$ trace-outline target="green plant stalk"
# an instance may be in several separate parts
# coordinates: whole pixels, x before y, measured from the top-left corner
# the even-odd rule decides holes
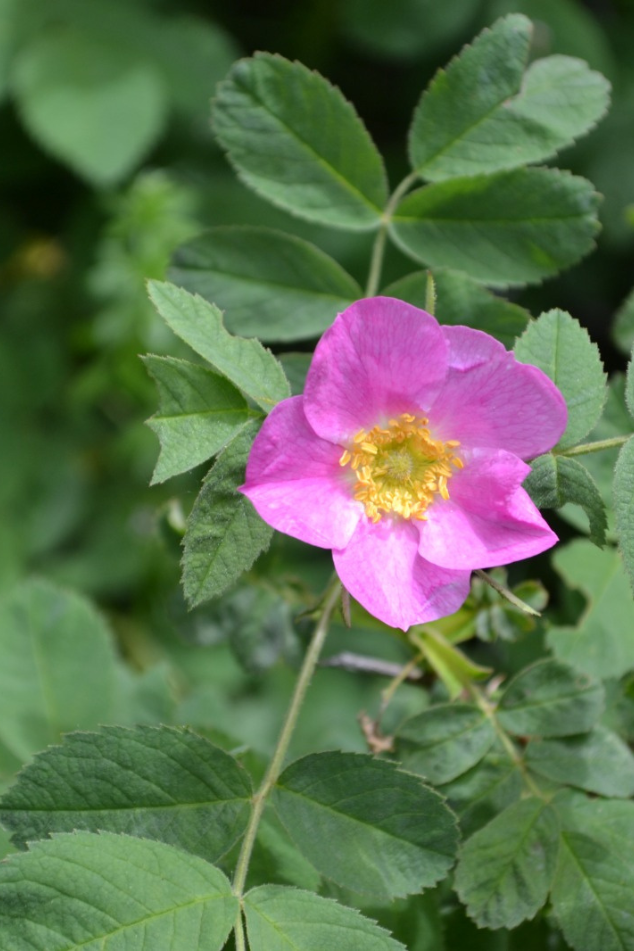
[[[269,793],[280,775],[291,738],[294,731],[305,696],[327,636],[330,620],[341,593],[341,584],[336,576],[327,589],[322,605],[320,615],[316,625],[297,680],[291,702],[274,752],[265,776],[259,789],[252,800],[252,809],[235,870],[233,885],[233,892],[240,901],[242,900],[249,865],[259,825]],[[236,944],[236,951],[245,951],[246,946],[242,921],[242,908],[240,908],[235,926]]]
[[[587,454],[604,450],[618,447],[622,445],[632,438],[631,432],[630,434],[578,445],[569,449],[558,451],[554,450],[553,454],[568,457]]]
[[[512,604],[527,614],[537,617],[541,616],[540,612],[536,610],[513,594],[510,590],[496,581],[482,570],[477,569],[473,572],[476,575]]]
[[[513,764],[519,771],[527,789],[538,798],[545,799],[545,795],[529,774],[523,759],[513,742],[499,722],[496,715],[495,706],[491,704],[481,689],[470,682],[467,687],[469,693],[479,708],[490,721],[507,755]]]
[[[380,282],[388,228],[395,209],[402,197],[417,180],[419,175],[413,171],[401,181],[389,199],[383,214],[383,219],[375,240],[372,253],[369,273],[364,296],[369,297],[376,296]]]

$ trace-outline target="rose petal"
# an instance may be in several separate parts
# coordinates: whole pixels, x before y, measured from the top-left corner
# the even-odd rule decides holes
[[[362,517],[354,534],[345,549],[332,551],[335,567],[342,582],[353,597],[368,611],[388,625],[406,630],[412,625],[431,621],[454,612],[462,605],[470,590],[470,572],[447,570],[425,561],[418,553],[419,533],[411,522],[384,518],[375,524]]]
[[[487,568],[520,560],[538,554],[554,545],[558,540],[520,484],[531,469],[513,454],[501,451],[475,450],[465,458],[465,468],[454,475],[449,483],[450,500],[437,499],[428,509],[428,521],[417,523],[420,530],[419,551],[422,557],[445,568],[462,569]]]
[[[246,471],[246,482],[240,489],[251,501],[262,518],[276,529],[315,546],[327,548],[342,548],[349,542],[363,511],[362,505],[354,499],[346,474],[338,464],[343,449],[317,437],[309,425],[303,412],[303,396],[285,399],[275,407],[266,419],[253,444]]]
[[[392,416],[405,412],[425,413],[441,387],[446,371],[447,344],[436,320],[424,311],[398,300],[378,297],[356,302],[340,314],[319,342],[307,377],[305,389],[305,413],[314,431],[324,438],[338,443],[347,441],[362,428],[368,429]]]
[[[436,437],[459,440],[466,447],[484,447],[505,449],[522,458],[533,458],[551,449],[564,432],[567,418],[566,404],[559,390],[545,374],[536,367],[522,364],[497,341],[485,333],[462,326],[442,327],[449,346],[449,368],[444,385],[429,413],[431,427]]]

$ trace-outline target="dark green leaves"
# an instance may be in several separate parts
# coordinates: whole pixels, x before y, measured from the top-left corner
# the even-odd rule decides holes
[[[212,302],[226,311],[225,322],[231,332],[271,341],[298,340],[318,336],[332,323],[337,313],[362,296],[361,288],[335,261],[315,246],[296,237],[266,228],[244,227],[214,228],[179,248],[175,254],[169,274],[174,282]]]
[[[279,401],[291,394],[282,369],[271,353],[255,340],[248,340],[231,336],[223,326],[221,313],[218,308],[199,297],[171,284],[152,281],[148,285],[151,299],[169,327],[220,373],[267,412]]]
[[[250,951],[318,951],[335,948],[339,951],[404,951],[404,946],[390,937],[388,933],[353,909],[344,907],[333,901],[305,891],[281,886],[265,885],[248,892],[244,902]]]
[[[575,459],[548,453],[535,459],[531,464],[532,471],[523,484],[538,508],[559,508],[569,502],[576,504],[582,507],[588,517],[590,540],[601,548],[605,544],[607,525],[606,509],[598,488],[589,471]]]
[[[577,796],[556,803],[563,827],[560,843],[557,871],[552,893],[553,908],[566,939],[576,951],[599,949],[603,951],[630,951],[634,946],[634,907],[631,902],[634,891],[634,868],[631,860],[634,837],[634,803],[584,799]]]
[[[176,948],[195,948],[199,951],[221,951],[239,909],[230,884],[222,872],[197,857],[161,843],[124,836],[80,832],[58,836],[50,841],[35,843],[29,852],[13,856],[0,867],[0,929],[5,947],[35,951],[72,951],[89,947],[134,948],[145,946],[155,951],[172,951]]]
[[[486,30],[443,70],[439,71],[416,110],[410,135],[410,160],[422,177],[434,181],[465,175],[487,173],[543,160],[589,130],[606,111],[610,84],[600,74],[590,71],[582,61],[563,56],[554,56],[534,62],[525,73],[532,31],[530,20],[520,15],[512,15],[498,21],[490,30]]]
[[[159,840],[214,861],[226,852],[243,832],[248,817],[251,786],[248,776],[233,758],[201,737],[188,732],[167,728],[137,727],[133,730],[106,726],[100,733],[77,733],[68,735],[62,745],[46,750],[21,772],[17,781],[0,803],[0,820],[13,834],[13,841],[20,846],[51,833],[77,830],[118,832]]]
[[[234,583],[242,573],[250,568],[259,554],[269,546],[273,531],[259,516],[247,498],[236,490],[243,483],[246,464],[254,436],[253,426],[249,426],[223,451],[210,472],[194,505],[188,521],[183,562],[183,582],[187,600],[194,606],[219,595]]]
[[[528,744],[525,760],[532,770],[554,781],[575,786],[608,797],[629,797],[634,795],[634,757],[627,746],[617,735],[603,727],[597,726],[592,732],[583,735],[562,739],[536,740]]]
[[[259,194],[296,215],[326,224],[353,230],[378,228],[387,197],[387,186],[382,160],[353,107],[326,79],[297,62],[292,63],[279,56],[260,53],[235,64],[225,82],[220,85],[214,107],[214,126],[217,136],[242,179]]]
[[[597,346],[591,341],[587,332],[577,321],[564,311],[554,309],[541,315],[538,320],[530,324],[515,346],[515,354],[518,360],[538,366],[560,389],[566,401],[568,412],[568,420],[566,429],[556,448],[562,450],[575,446],[588,434],[600,417],[606,398],[606,378]]]
[[[288,767],[280,777],[273,793],[272,801],[281,820],[302,852],[322,874],[347,888],[385,898],[413,893],[430,886],[443,877],[453,862],[457,836],[454,818],[438,794],[426,787],[418,777],[400,770],[394,764],[364,756],[334,752],[307,756]]]
[[[423,776],[434,784],[446,783],[465,772],[481,760],[494,742],[495,732],[490,718],[486,717],[477,707],[466,704],[438,704],[400,725],[397,735],[398,751],[404,767]]]
[[[589,182],[560,171],[536,168],[529,168],[493,175],[454,179],[425,187],[408,195],[398,205],[390,228],[395,242],[409,255],[433,267],[448,267],[464,272],[482,283],[501,286],[538,281],[574,263],[591,250],[598,225],[596,216],[598,197]]]
[[[556,815],[544,801],[531,796],[512,805],[468,840],[462,850],[455,877],[455,886],[470,915],[480,926],[492,928],[514,927],[522,921],[533,917],[546,901],[556,864],[558,827]]]
[[[565,736],[585,732],[593,727],[602,712],[604,704],[604,692],[600,683],[590,677],[556,661],[543,660],[525,669],[510,682],[499,702],[497,716],[500,723],[506,730],[520,736],[532,735],[545,737],[554,736]]]
[[[246,401],[239,391],[223,377],[199,365],[168,357],[145,356],[145,363],[157,386],[159,397],[159,410],[147,423],[157,434],[161,443],[161,451],[151,482],[157,483],[190,469],[214,455],[242,429],[250,417]]]

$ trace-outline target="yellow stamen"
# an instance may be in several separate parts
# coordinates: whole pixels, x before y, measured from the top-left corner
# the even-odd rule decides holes
[[[453,474],[452,468],[464,469],[464,462],[452,451],[461,444],[457,440],[440,441],[431,436],[426,418],[404,413],[397,419],[390,419],[387,426],[376,426],[369,431],[362,429],[353,437],[351,447],[345,449],[339,461],[341,466],[350,466],[356,476],[354,491],[355,498],[364,504],[366,514],[374,524],[385,514],[394,514],[406,519],[427,520],[426,510],[435,498],[449,499],[448,482]]]

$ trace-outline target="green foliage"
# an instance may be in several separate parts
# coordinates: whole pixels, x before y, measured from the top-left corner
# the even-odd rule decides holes
[[[290,765],[280,777],[273,793],[272,800],[280,819],[301,851],[322,874],[345,887],[384,899],[412,893],[435,884],[448,870],[453,862],[457,839],[454,817],[439,795],[424,785],[419,778],[397,769],[394,764],[358,755],[334,752],[310,755]]]
[[[213,111],[215,132],[242,180],[262,196],[300,217],[351,230],[364,230],[378,227],[387,196],[387,186],[382,159],[351,104],[327,80],[298,63],[292,63],[280,56],[260,53],[253,58],[238,61],[219,88]]]
[[[217,453],[240,432],[250,418],[246,401],[239,391],[223,377],[199,365],[168,357],[145,356],[145,363],[157,386],[160,410],[147,422],[160,438],[161,450],[151,482],[157,483],[189,470]]]
[[[31,948],[35,951],[71,951],[75,949],[110,945],[114,949],[150,944],[155,951],[170,951],[175,947],[197,947],[202,951],[221,951],[236,915],[238,904],[223,873],[200,859],[161,843],[105,833],[98,834],[79,832],[57,836],[52,840],[34,844],[29,852],[14,856],[0,867],[0,932],[10,948]]]
[[[397,734],[399,757],[407,769],[420,774],[434,784],[448,783],[477,764],[486,754],[495,740],[495,732],[491,721],[477,707],[461,703],[435,705],[422,713],[405,721],[399,728]]]
[[[62,591],[47,581],[34,581],[24,583],[0,602],[0,741],[21,763],[38,750],[58,741],[61,732],[74,729],[78,723],[88,730],[114,717],[117,688],[115,655],[106,624],[88,601],[76,594]]]
[[[410,256],[432,267],[447,267],[461,271],[482,283],[500,287],[538,281],[572,265],[591,250],[598,225],[596,215],[598,197],[588,181],[556,170],[529,168],[490,175],[457,178],[427,186],[408,195],[398,204],[391,225],[391,233],[398,246]]]
[[[0,802],[0,820],[13,834],[13,843],[25,848],[27,842],[54,833],[79,830],[121,833],[158,840],[214,861],[224,854],[243,833],[248,816],[251,784],[245,770],[230,756],[201,737],[189,732],[163,727],[137,727],[133,730],[116,727],[103,727],[100,733],[75,733],[67,736],[62,746],[52,747],[40,754],[20,774],[16,783]]]
[[[128,173],[154,142],[161,131],[166,117],[165,101],[160,78],[150,66],[125,47],[72,26],[65,25],[50,29],[26,48],[16,64],[13,82],[22,118],[33,136],[55,155],[96,185],[109,185]]]
[[[631,860],[631,844],[634,837],[634,807],[632,803],[567,797],[557,803],[563,827],[561,836],[557,871],[552,893],[553,910],[567,940],[576,951],[583,951],[587,948],[599,948],[603,951],[629,951],[634,945],[634,919],[631,897],[634,886],[634,871]]]
[[[390,937],[388,933],[371,921],[352,909],[343,907],[335,902],[306,891],[281,886],[267,885],[248,892],[244,901],[250,947],[254,951],[309,951],[336,946],[339,951],[403,951],[404,946]]]
[[[467,325],[494,336],[511,349],[516,338],[524,331],[531,315],[522,308],[492,293],[472,279],[463,274],[445,269],[434,269],[433,274],[437,295],[435,314],[440,323],[452,325]],[[383,294],[404,300],[421,308],[426,309],[427,271],[417,271],[402,278],[385,288]]]
[[[318,336],[332,323],[336,314],[362,295],[361,287],[335,261],[315,246],[296,237],[267,228],[245,227],[214,228],[179,248],[174,257],[169,273],[170,279],[187,290],[198,294],[226,311],[225,322],[232,333],[258,337],[267,341],[299,340]]]
[[[621,351],[628,355],[631,353],[634,342],[634,288],[618,309],[614,317],[614,321],[611,329],[613,339],[615,343]]]
[[[606,508],[595,481],[584,465],[572,458],[549,453],[536,458],[531,464],[532,470],[523,485],[538,508],[559,508],[568,503],[572,503],[581,507],[588,517],[590,538],[593,543],[600,547],[604,546],[606,539],[607,521]]]
[[[634,795],[634,756],[620,738],[605,727],[597,726],[589,733],[561,739],[533,740],[529,743],[526,752],[526,762],[535,772],[553,781],[578,787],[608,797],[629,797]]]
[[[345,38],[366,52],[388,60],[417,60],[422,56],[433,55],[436,50],[462,34],[464,28],[473,18],[474,11],[470,4],[460,0],[448,0],[441,9],[434,0],[393,0],[388,10],[383,0],[346,0],[339,7]]]
[[[257,514],[249,501],[236,488],[244,482],[245,467],[255,433],[254,425],[250,424],[223,451],[209,473],[188,519],[183,560],[183,583],[186,597],[192,607],[218,596],[237,581],[242,573],[250,568],[259,554],[269,546],[273,531]]]
[[[529,797],[510,806],[470,838],[462,849],[455,876],[455,887],[469,914],[480,926],[492,928],[513,928],[522,921],[532,918],[545,903],[555,870],[558,840],[558,824],[556,815],[549,805],[536,797]]]
[[[591,341],[587,332],[575,319],[563,311],[556,309],[541,315],[537,321],[531,323],[516,345],[515,354],[520,361],[538,366],[555,382],[565,398],[568,410],[568,420],[566,429],[556,448],[562,450],[576,446],[598,421],[606,399],[606,378],[597,346]]]
[[[521,736],[561,737],[584,732],[591,729],[600,717],[604,706],[604,691],[602,685],[592,678],[556,661],[544,659],[525,669],[512,680],[500,698],[497,715],[500,723],[509,732]]]
[[[445,69],[439,72],[422,98],[415,112],[409,142],[411,164],[423,178],[434,181],[466,175],[494,172],[546,159],[594,126],[606,111],[609,85],[603,76],[590,70],[583,61],[557,55],[535,62],[526,71],[532,28],[530,21],[525,16],[513,15],[501,20],[485,31]]]
[[[582,591],[587,601],[576,626],[559,624],[552,626],[547,635],[547,643],[559,659],[594,677],[606,678],[622,676],[634,667],[634,607],[628,582],[618,552],[612,549],[600,551],[587,541],[577,540],[556,552],[553,559],[556,568],[569,585]]]
[[[447,796],[448,803],[459,816],[461,830],[464,835],[470,835],[487,823],[507,807],[519,799],[523,787],[522,778],[516,764],[509,758],[508,753],[497,743],[477,765],[451,782],[442,786],[440,791]]]
[[[221,313],[218,308],[199,297],[171,284],[152,281],[148,284],[150,296],[158,311],[173,331],[219,372],[267,412],[279,401],[290,394],[289,387],[281,367],[270,352],[257,341],[232,336],[224,328]]]
[[[616,530],[625,568],[634,589],[634,440],[630,438],[620,451],[614,475],[614,503],[616,518]],[[632,374],[629,368],[628,373],[628,387],[625,391],[631,413],[633,404],[632,398],[628,395],[631,389]]]

